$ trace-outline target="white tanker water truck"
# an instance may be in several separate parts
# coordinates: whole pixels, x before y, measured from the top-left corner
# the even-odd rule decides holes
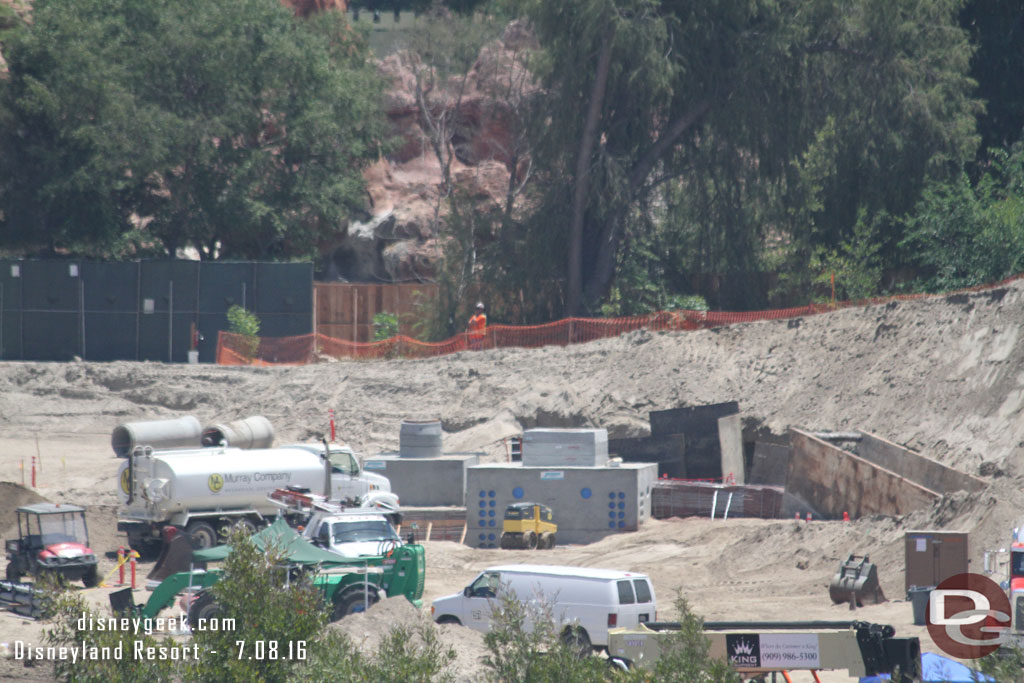
[[[121,465],[118,474],[118,493],[121,505],[118,512],[118,530],[126,532],[131,546],[139,550],[152,550],[161,540],[162,528],[172,525],[189,533],[196,548],[206,548],[217,544],[224,529],[233,525],[243,525],[254,530],[272,520],[280,509],[268,500],[268,494],[281,487],[300,487],[337,501],[369,505],[380,503],[392,508],[398,508],[398,499],[390,490],[390,483],[385,477],[362,471],[358,459],[349,447],[330,445],[330,459],[324,457],[324,444],[301,444],[268,449],[245,449],[226,447],[159,450],[137,446]]]

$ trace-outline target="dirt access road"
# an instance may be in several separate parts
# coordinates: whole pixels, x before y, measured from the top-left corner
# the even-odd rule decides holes
[[[980,570],[984,549],[1006,547],[1023,508],[1021,455],[1024,444],[1024,352],[1019,341],[1024,314],[1024,288],[1017,283],[996,290],[845,310],[807,318],[747,324],[696,332],[654,333],[643,331],[579,346],[468,352],[436,359],[322,363],[305,367],[239,368],[132,363],[0,363],[0,479],[13,483],[0,491],[0,525],[9,531],[13,508],[34,495],[21,489],[22,462],[28,470],[33,454],[41,460],[35,496],[87,505],[94,548],[105,553],[125,542],[115,531],[117,461],[109,447],[109,433],[121,422],[195,415],[203,423],[264,414],[275,426],[278,443],[317,438],[327,429],[327,409],[336,409],[339,438],[365,454],[396,449],[402,418],[441,418],[446,451],[480,450],[496,461],[504,457],[503,439],[533,426],[606,427],[612,438],[647,434],[647,411],[737,399],[743,416],[778,434],[792,425],[815,430],[865,429],[986,479],[990,488],[975,495],[954,494],[929,509],[905,516],[860,519],[849,523],[703,519],[652,521],[637,532],[545,553],[545,562],[648,572],[659,596],[660,618],[671,618],[671,598],[679,590],[706,619],[861,619],[894,624],[899,635],[920,635],[930,649],[924,628],[911,626],[911,607],[903,601],[903,532],[919,527],[971,531],[971,561]],[[539,559],[526,551],[474,550],[451,543],[428,543],[426,599],[458,591],[482,568],[500,562]],[[871,555],[891,602],[851,612],[828,601],[827,585],[841,560],[851,553]],[[410,616],[388,603],[351,624],[369,646],[390,620]],[[39,625],[2,613],[0,642],[38,637]],[[479,678],[473,639],[461,629],[451,639],[461,647],[464,680]],[[21,677],[35,673],[6,662],[0,674]],[[103,589],[96,589],[95,601],[104,604]],[[826,680],[849,680],[831,673]]]

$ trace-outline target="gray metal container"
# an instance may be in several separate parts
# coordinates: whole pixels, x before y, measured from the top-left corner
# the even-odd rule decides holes
[[[440,420],[433,420],[421,421],[405,419],[401,424],[400,433],[400,456],[405,457],[421,458],[440,457],[442,453],[442,429]]]
[[[111,443],[113,450],[118,457],[127,457],[136,446],[150,446],[156,449],[180,447],[200,447],[202,427],[198,420],[191,415],[176,419],[126,423],[116,427],[112,432]]]
[[[605,466],[608,461],[608,438],[606,429],[573,429],[539,428],[524,431],[522,448],[522,462],[524,466]]]
[[[232,447],[243,449],[252,449],[269,448],[273,445],[274,431],[272,426],[268,419],[262,416],[254,416],[224,424],[213,424],[202,430],[202,445],[207,447],[218,446],[223,442]]]

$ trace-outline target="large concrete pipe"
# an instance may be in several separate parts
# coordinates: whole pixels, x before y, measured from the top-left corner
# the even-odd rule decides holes
[[[399,451],[401,457],[415,457],[419,458],[438,457],[442,456],[442,429],[440,420],[421,421],[406,419],[401,422]]]
[[[218,446],[223,442],[232,447],[243,449],[252,449],[269,448],[273,446],[274,430],[268,419],[262,416],[253,416],[225,424],[217,424],[211,425],[202,430],[202,446]]]
[[[111,439],[112,448],[118,457],[127,457],[136,446],[150,446],[154,448],[191,447],[200,447],[202,429],[198,420],[191,415],[176,419],[162,420],[127,423],[117,426],[113,431]]]

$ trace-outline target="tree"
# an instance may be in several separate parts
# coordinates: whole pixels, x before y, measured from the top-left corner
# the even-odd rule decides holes
[[[1024,69],[1024,14],[1017,0],[966,0],[960,15],[960,22],[978,49],[971,63],[971,75],[978,83],[977,95],[985,101],[985,111],[979,118],[979,132],[981,136],[981,152],[985,153],[989,148],[1008,148],[1024,136],[1024,92],[1017,84],[1018,76]]]
[[[289,568],[282,549],[269,547],[266,552],[260,550],[242,528],[235,528],[226,540],[232,548],[223,565],[223,575],[211,589],[217,608],[217,625],[233,624],[234,628],[198,629],[193,633],[193,642],[203,655],[201,659],[188,662],[189,679],[197,681],[287,681],[305,665],[305,652],[320,635],[327,622],[327,610],[321,590],[314,586],[309,574]]]
[[[33,19],[5,51],[12,75],[0,94],[6,118],[2,143],[6,182],[2,196],[8,239],[48,242],[52,249],[73,247],[77,239],[108,240],[131,230],[133,215],[145,226],[145,235],[173,256],[178,248],[194,246],[204,258],[274,258],[306,256],[363,201],[360,167],[381,152],[382,119],[377,108],[379,84],[364,45],[339,12],[323,12],[303,21],[277,0],[240,0],[228,3],[121,0],[42,0],[34,4]]]
[[[848,3],[655,0],[581,0],[560,3],[526,0],[524,4],[545,54],[536,66],[549,95],[548,121],[535,146],[539,177],[549,190],[535,221],[559,228],[564,237],[567,313],[591,309],[609,290],[628,225],[640,226],[640,207],[670,200],[673,186],[688,216],[713,223],[725,250],[711,259],[742,267],[755,263],[767,226],[805,240],[838,243],[851,234],[861,208],[898,215],[911,206],[926,177],[971,156],[975,143],[967,67],[971,48],[955,21],[957,0],[934,3],[859,1]],[[822,161],[813,175],[800,163],[803,154]],[[835,136],[823,134],[832,124]]]
[[[909,262],[921,269],[921,286],[928,291],[943,291],[993,282],[1024,271],[1024,144],[1019,143],[1011,153],[996,149],[990,150],[990,160],[976,183],[972,183],[966,172],[948,183],[935,183],[928,186],[914,212],[906,219],[907,235],[901,246],[914,258]]]

